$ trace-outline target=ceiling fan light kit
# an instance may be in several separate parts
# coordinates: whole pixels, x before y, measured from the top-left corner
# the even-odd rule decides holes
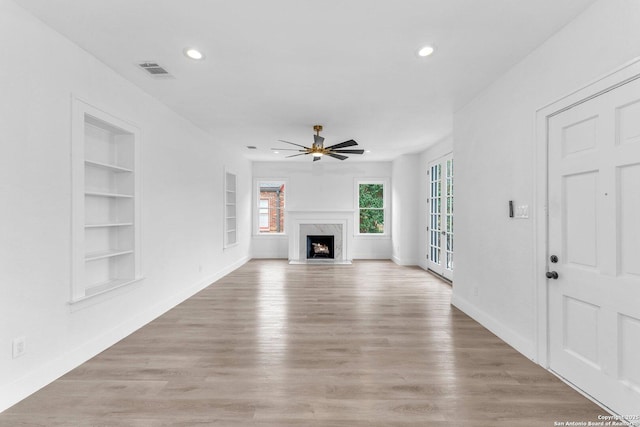
[[[300,153],[287,156],[287,158],[311,154],[314,162],[319,160],[326,155],[341,160],[347,159],[348,157],[342,154],[364,154],[364,149],[351,149],[345,150],[344,148],[358,145],[356,141],[352,139],[328,147],[324,147],[324,137],[320,137],[320,133],[323,129],[323,125],[314,125],[312,129],[316,132],[314,136],[314,142],[310,148],[302,145],[282,140],[278,141],[304,148],[302,149],[294,149],[272,148],[272,150],[277,150],[296,151]]]

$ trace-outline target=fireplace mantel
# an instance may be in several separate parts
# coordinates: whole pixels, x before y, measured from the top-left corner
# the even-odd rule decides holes
[[[331,260],[314,261],[325,263],[329,262],[335,264],[350,264],[352,259],[351,254],[351,236],[353,236],[353,220],[354,210],[287,210],[286,212],[289,240],[289,262],[293,264],[300,263],[307,263],[311,262],[301,255],[301,240],[306,240],[306,235],[301,237],[301,226],[306,225],[337,225],[341,228],[340,236],[336,236],[336,241],[340,242],[341,248],[336,248],[336,253],[340,255]]]

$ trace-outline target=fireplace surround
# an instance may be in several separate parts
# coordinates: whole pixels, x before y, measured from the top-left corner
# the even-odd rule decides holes
[[[289,237],[289,260],[290,264],[326,263],[337,264],[351,264],[350,252],[351,248],[350,239],[353,233],[352,223],[353,219],[353,211],[287,211],[288,224],[287,229]],[[334,236],[334,258],[320,257],[308,258],[307,236]]]

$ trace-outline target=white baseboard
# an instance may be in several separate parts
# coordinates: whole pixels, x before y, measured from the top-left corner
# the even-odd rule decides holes
[[[80,365],[134,332],[223,277],[240,267],[249,261],[249,257],[244,257],[210,276],[184,289],[167,299],[95,338],[43,365],[19,379],[0,388],[0,412],[4,411]]]
[[[396,264],[402,266],[417,266],[418,264],[417,260],[413,259],[402,259],[395,256],[392,256],[391,260]]]
[[[535,347],[533,342],[526,339],[501,323],[494,318],[478,308],[467,300],[456,295],[455,290],[452,299],[451,304],[462,311],[501,339],[516,350],[532,361],[535,357]]]

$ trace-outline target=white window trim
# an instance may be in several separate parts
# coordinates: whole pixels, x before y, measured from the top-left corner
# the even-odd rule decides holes
[[[253,222],[252,227],[252,233],[253,237],[264,238],[273,238],[275,237],[280,238],[287,235],[287,226],[288,222],[287,213],[287,203],[289,187],[288,179],[284,178],[270,177],[262,177],[260,178],[254,178],[253,182],[252,213]],[[272,233],[268,233],[260,232],[259,203],[260,198],[259,183],[264,181],[271,182],[281,182],[285,185],[284,204],[285,208],[283,211],[285,214],[283,225],[283,231],[279,233],[274,232]]]
[[[390,211],[391,213],[389,193],[391,188],[389,178],[359,178],[354,180],[354,236],[363,239],[386,239],[390,238],[390,230],[391,224]],[[384,229],[383,233],[360,233],[360,225],[359,221],[360,217],[359,194],[359,188],[360,184],[383,184],[383,200],[384,222]]]

